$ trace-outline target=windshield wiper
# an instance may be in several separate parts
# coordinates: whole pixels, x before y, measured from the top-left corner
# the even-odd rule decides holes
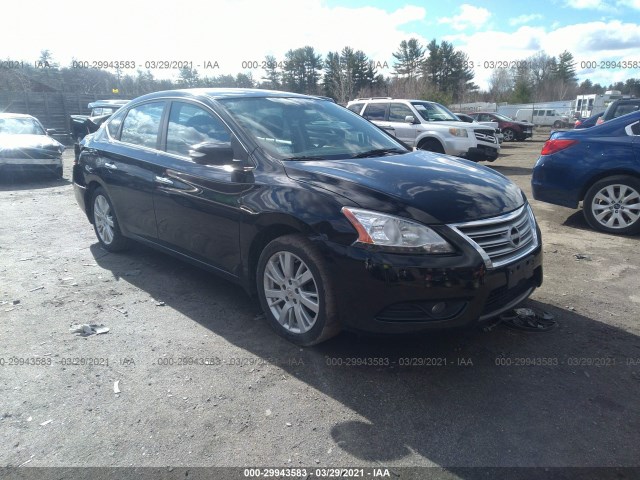
[[[362,158],[382,156],[390,154],[401,154],[408,153],[408,151],[403,150],[396,148],[387,148],[385,149],[375,149],[363,152],[355,155],[349,158]]]
[[[308,160],[312,161],[319,160],[324,160],[324,158],[323,157],[313,156],[297,156],[295,157],[289,157],[283,158],[283,160],[288,161],[297,161]]]

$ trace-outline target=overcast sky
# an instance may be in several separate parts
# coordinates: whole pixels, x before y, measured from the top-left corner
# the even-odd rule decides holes
[[[261,69],[243,69],[243,62],[262,61],[267,54],[282,60],[287,49],[311,45],[322,55],[348,46],[363,50],[371,60],[392,66],[393,56],[401,40],[416,37],[425,45],[432,39],[449,41],[468,54],[475,65],[476,83],[485,89],[492,69],[484,68],[484,62],[522,59],[542,49],[555,57],[565,49],[575,54],[579,79],[607,84],[629,78],[640,78],[640,69],[580,68],[580,62],[625,60],[640,62],[640,0],[614,0],[482,1],[458,3],[440,1],[382,0],[217,0],[209,2],[160,2],[148,0],[113,0],[102,2],[82,0],[16,0],[2,6],[3,27],[0,31],[0,59],[36,60],[43,49],[51,50],[55,61],[66,67],[73,58],[85,60],[133,60],[140,68],[146,61],[169,60],[191,60],[202,76],[249,72],[258,80],[264,75]],[[204,70],[205,61],[218,62],[220,69]],[[159,78],[163,72],[151,70]]]

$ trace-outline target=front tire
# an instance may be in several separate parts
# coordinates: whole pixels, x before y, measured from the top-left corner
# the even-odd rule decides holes
[[[444,154],[445,153],[444,149],[439,141],[434,139],[426,139],[418,145],[418,149],[422,150],[431,151],[431,152]]]
[[[110,252],[116,252],[124,250],[128,247],[129,243],[128,239],[122,235],[111,201],[103,188],[99,187],[93,192],[91,203],[92,221],[96,235],[102,247]]]
[[[640,232],[640,180],[633,177],[619,175],[605,178],[594,183],[586,193],[583,203],[583,213],[588,224],[595,229],[614,234],[634,234]]]
[[[265,247],[259,258],[256,277],[258,294],[262,308],[268,321],[278,334],[297,345],[308,346],[322,342],[339,333],[340,329],[335,302],[333,283],[321,254],[311,241],[300,235],[287,235],[273,240]]]

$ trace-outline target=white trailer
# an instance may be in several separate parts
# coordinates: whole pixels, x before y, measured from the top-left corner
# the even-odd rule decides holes
[[[607,108],[609,104],[618,99],[623,98],[623,96],[620,91],[615,90],[605,91],[605,94],[592,94],[578,95],[575,102],[575,109],[574,107],[575,116],[581,118],[587,118],[598,113],[603,112]]]

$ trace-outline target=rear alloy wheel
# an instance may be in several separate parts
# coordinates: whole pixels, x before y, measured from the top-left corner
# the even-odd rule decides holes
[[[427,139],[419,144],[418,149],[423,150],[430,151],[436,153],[440,153],[444,154],[445,152],[442,146],[438,140],[432,139]]]
[[[261,304],[269,323],[279,334],[290,341],[299,345],[307,346],[319,343],[337,334],[340,330],[333,298],[332,283],[321,256],[314,245],[307,238],[297,235],[287,235],[274,240],[265,247],[258,262],[257,275],[257,286]]]
[[[514,141],[515,137],[515,131],[509,128],[507,128],[503,130],[503,137],[504,135],[503,141],[508,142]]]
[[[125,249],[128,245],[128,241],[122,234],[110,200],[105,192],[102,188],[97,188],[94,192],[92,198],[92,213],[94,229],[97,237],[102,247],[111,252],[117,252]]]
[[[632,177],[624,176],[613,176],[601,180],[593,184],[586,194],[583,203],[583,214],[591,227],[610,233],[623,234],[632,234],[640,232],[640,181]]]
[[[560,121],[555,121],[553,125],[554,128],[559,128],[563,127],[563,123]]]

